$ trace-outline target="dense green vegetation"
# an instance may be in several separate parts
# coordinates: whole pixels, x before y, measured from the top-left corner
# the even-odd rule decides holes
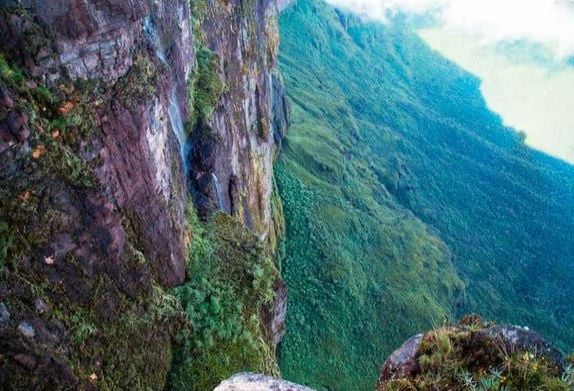
[[[479,312],[492,319],[531,326],[563,348],[574,345],[574,309],[570,303],[574,292],[574,243],[570,236],[574,229],[574,168],[523,146],[521,134],[504,127],[499,117],[488,110],[479,90],[479,81],[432,51],[399,20],[388,26],[363,23],[315,0],[301,0],[282,14],[280,59],[282,71],[293,107],[291,128],[275,173],[283,201],[286,220],[285,256],[281,266],[290,289],[287,334],[280,350],[280,364],[284,377],[319,389],[372,390],[381,364],[389,353],[411,335],[442,323],[447,318],[468,312]]]
[[[248,371],[272,374],[278,374],[274,348],[262,319],[265,311],[269,310],[275,297],[273,285],[279,276],[269,253],[262,243],[239,222],[224,214],[218,214],[206,223],[201,223],[190,205],[190,229],[193,234],[190,249],[189,271],[190,281],[174,289],[175,296],[181,301],[191,327],[187,332],[181,333],[179,346],[175,352],[170,384],[170,390],[211,390],[220,382],[238,372]]]

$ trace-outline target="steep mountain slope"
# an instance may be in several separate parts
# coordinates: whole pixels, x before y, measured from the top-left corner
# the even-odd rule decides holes
[[[524,146],[518,133],[504,127],[499,117],[488,110],[479,90],[479,81],[429,49],[400,19],[388,27],[364,23],[317,1],[301,0],[281,16],[280,64],[292,106],[292,126],[275,173],[284,205],[287,227],[282,269],[290,290],[290,308],[287,319],[287,333],[280,353],[282,370],[287,379],[325,389],[360,390],[372,389],[380,361],[410,335],[464,312],[479,311],[487,318],[531,326],[563,348],[574,345],[573,318],[574,241],[570,237],[574,224],[574,168]]]
[[[239,370],[276,371],[274,348],[283,324],[285,291],[271,257],[275,233],[281,230],[279,209],[272,199],[273,179],[271,164],[287,121],[282,84],[277,72],[277,1],[259,0],[232,3],[219,1],[85,0],[0,1],[0,389],[49,389],[158,390],[184,383],[186,389],[206,389]],[[213,216],[218,208],[232,216]],[[197,221],[196,207],[206,221]],[[209,367],[209,362],[219,362],[220,368]]]

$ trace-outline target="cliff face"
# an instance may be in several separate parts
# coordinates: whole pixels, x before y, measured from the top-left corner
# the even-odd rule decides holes
[[[283,92],[282,82],[277,70],[278,35],[276,17],[281,7],[286,5],[267,0],[226,1],[211,0],[195,6],[202,25],[201,42],[212,56],[213,70],[222,84],[218,96],[213,102],[212,115],[203,119],[200,112],[195,118],[190,140],[191,182],[196,192],[196,200],[202,209],[209,205],[208,199],[221,210],[240,217],[245,223],[262,237],[273,239],[275,235],[272,223],[271,197],[273,190],[271,175],[275,149],[286,130],[288,122],[288,108]],[[196,106],[202,102],[195,102]]]
[[[24,70],[38,87],[56,89],[56,100],[74,105],[72,115],[83,116],[82,122],[90,122],[88,135],[74,135],[74,144],[70,149],[92,172],[97,184],[94,194],[99,200],[93,202],[109,215],[108,227],[98,228],[114,239],[102,249],[105,260],[97,263],[119,263],[125,252],[126,232],[120,220],[128,216],[142,244],[141,250],[153,266],[164,285],[183,281],[185,268],[183,238],[184,181],[176,131],[179,125],[169,112],[172,95],[185,97],[183,85],[193,63],[188,7],[185,1],[171,2],[160,7],[143,1],[112,1],[86,3],[82,1],[41,2],[30,1],[16,8],[4,8],[1,27],[6,58]],[[162,23],[157,29],[172,46],[164,61],[149,53],[156,44],[146,31],[156,20]],[[90,80],[99,90],[86,93],[73,84],[77,80]],[[34,146],[26,139],[10,152],[24,151]],[[67,254],[52,242],[52,252],[62,257]],[[66,114],[58,107],[52,117],[63,118]],[[77,252],[83,247],[71,239]],[[91,247],[91,235],[87,234],[85,242]],[[35,129],[32,123],[32,134],[49,129]],[[79,114],[81,103],[88,107]],[[75,229],[90,230],[92,225]],[[58,129],[63,135],[69,129]],[[52,108],[39,107],[43,112]],[[60,227],[67,232],[70,227]]]
[[[191,190],[201,210],[212,210],[214,205],[238,216],[264,236],[273,231],[271,215],[273,132],[284,132],[287,120],[280,78],[275,72],[277,4],[266,2],[228,4],[208,2],[202,23],[194,22],[188,1],[118,0],[95,1],[69,0],[54,1],[0,1],[0,266],[1,337],[0,384],[4,387],[52,387],[162,388],[171,360],[170,339],[181,313],[176,301],[161,288],[184,283],[187,266],[187,245],[193,234],[186,226],[186,200]],[[203,52],[218,60],[213,63],[222,88],[214,102],[214,111],[195,117],[197,97],[193,87],[205,75]],[[201,151],[202,135],[210,133],[215,141]],[[128,357],[137,357],[127,365]]]

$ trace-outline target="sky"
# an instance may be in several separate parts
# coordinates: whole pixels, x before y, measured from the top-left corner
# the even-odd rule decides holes
[[[418,33],[431,47],[470,72],[482,79],[481,89],[490,109],[500,114],[507,125],[525,132],[528,145],[574,164],[574,65],[574,0],[326,0],[333,5],[357,13],[366,18],[392,24],[392,16],[401,12],[423,17],[430,22]]]

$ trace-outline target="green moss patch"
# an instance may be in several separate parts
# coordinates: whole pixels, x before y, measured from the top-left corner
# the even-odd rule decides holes
[[[20,70],[9,65],[4,55],[0,53],[0,78],[5,82],[11,87],[21,87],[24,80],[24,74]]]
[[[138,104],[147,101],[156,94],[158,81],[158,75],[156,66],[147,56],[139,55],[134,58],[133,65],[125,76],[120,79],[115,86],[118,95],[126,108],[133,108]]]
[[[224,85],[219,76],[218,70],[219,68],[219,59],[217,55],[203,45],[199,44],[196,49],[196,66],[192,77],[188,83],[189,106],[190,118],[188,125],[188,132],[192,129],[198,121],[203,121],[209,119],[213,113],[224,89]]]

